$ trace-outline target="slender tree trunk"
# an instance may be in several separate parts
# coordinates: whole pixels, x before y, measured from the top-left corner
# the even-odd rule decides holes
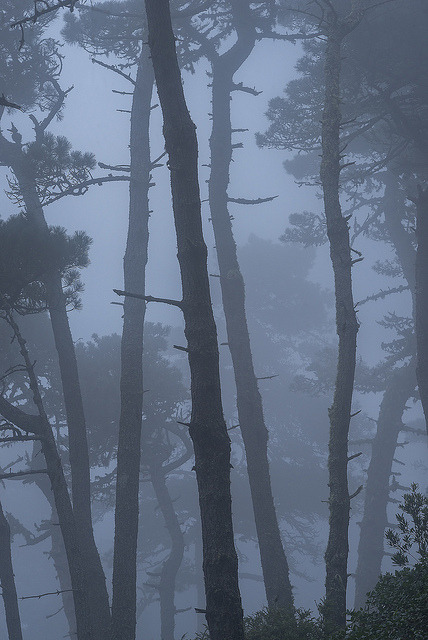
[[[161,467],[157,466],[152,466],[150,470],[150,475],[155,494],[165,522],[166,527],[171,539],[171,550],[169,556],[163,564],[160,576],[159,591],[161,619],[161,636],[162,640],[174,640],[175,616],[176,611],[174,601],[177,574],[182,563],[184,552],[184,538],[166,483],[165,476]]]
[[[127,296],[124,303],[124,320],[121,347],[121,406],[118,447],[113,575],[112,626],[112,640],[134,640],[136,628],[136,567],[139,503],[139,482],[143,394],[143,330],[145,311],[145,301]],[[130,149],[131,159],[129,221],[127,242],[124,260],[124,281],[125,289],[141,295],[145,294],[145,269],[147,261],[149,208],[148,197],[150,178],[150,157],[149,134],[150,107],[154,81],[152,65],[148,55],[148,48],[144,45],[138,69],[131,113]]]
[[[322,147],[321,178],[331,258],[334,274],[336,313],[336,328],[339,339],[338,363],[333,403],[329,410],[330,431],[328,465],[329,479],[329,537],[325,555],[326,567],[326,596],[323,610],[324,622],[327,635],[338,629],[344,629],[346,624],[346,603],[348,544],[348,533],[350,506],[347,471],[348,459],[348,441],[356,357],[356,339],[358,327],[353,300],[351,270],[352,264],[348,224],[342,214],[339,193],[340,159],[340,129],[341,121],[340,98],[341,46],[344,37],[348,31],[340,21],[331,17],[332,21],[327,38],[325,58],[325,97],[322,124]]]
[[[267,448],[268,444],[268,433],[264,420],[262,401],[255,375],[245,309],[245,285],[239,266],[228,206],[229,167],[232,160],[232,132],[230,110],[233,72],[240,66],[243,56],[230,56],[230,50],[225,55],[226,63],[223,56],[213,64],[212,120],[213,124],[210,142],[211,152],[211,170],[209,182],[209,198],[219,269],[223,306],[226,322],[228,344],[232,358],[237,392],[238,419],[245,447],[249,480],[268,607],[286,607],[292,610],[293,600],[288,564],[282,544],[272,492]]]
[[[417,217],[416,220],[416,232],[417,244],[416,261],[415,318],[415,322],[417,345],[417,358],[416,373],[419,391],[425,418],[427,433],[428,435],[428,188],[423,189],[419,186],[416,202]]]
[[[391,470],[400,431],[403,427],[402,417],[407,401],[414,391],[416,385],[415,372],[415,363],[414,358],[409,364],[396,370],[391,377],[380,407],[376,434],[372,444],[372,453],[367,475],[364,505],[364,513],[361,525],[356,574],[355,609],[364,606],[367,593],[373,589],[378,580],[381,573],[381,565],[384,554],[384,532],[388,524],[387,507],[391,487],[390,482]]]
[[[410,344],[408,349],[413,358],[408,365],[394,371],[391,375],[380,407],[376,434],[372,443],[372,452],[366,482],[363,518],[361,524],[356,575],[356,586],[354,606],[358,608],[364,605],[366,595],[375,585],[381,572],[381,565],[384,554],[384,532],[387,525],[387,507],[390,489],[389,481],[399,433],[402,426],[402,416],[407,400],[414,391],[416,383],[415,370],[414,345]],[[405,230],[402,224],[405,203],[403,194],[398,187],[397,177],[390,171],[386,171],[385,178],[384,211],[386,228],[400,264],[411,291],[413,302],[415,297],[415,251],[409,235]]]
[[[74,344],[68,320],[65,296],[63,292],[60,272],[48,275],[45,281],[48,305],[56,348],[58,355],[68,428],[69,450],[72,484],[73,509],[81,549],[85,559],[85,566],[90,578],[91,589],[89,594],[90,606],[94,623],[94,640],[104,640],[108,631],[110,620],[109,602],[104,572],[94,538],[91,513],[90,484],[90,469],[86,427]],[[11,165],[18,181],[25,204],[28,221],[39,231],[48,234],[48,228],[35,187],[31,169],[25,162],[25,158],[21,156]]]
[[[180,305],[183,310],[191,379],[192,412],[189,428],[195,451],[195,467],[198,486],[202,528],[206,601],[206,614],[211,640],[243,640],[243,615],[238,583],[238,564],[233,535],[230,486],[230,442],[223,415],[221,400],[217,335],[212,311],[207,270],[207,251],[202,232],[201,209],[198,179],[198,153],[195,127],[187,109],[176,54],[168,0],[146,0],[150,47],[164,123],[164,136],[171,174],[171,185],[183,295]]]
[[[0,502],[0,584],[5,611],[8,634],[9,640],[23,640],[22,632],[15,581],[12,562],[10,526],[3,512],[2,506]]]
[[[29,378],[29,384],[38,413],[39,420],[35,426],[37,416],[28,416],[18,408],[12,406],[6,400],[2,399],[1,406],[2,415],[25,431],[31,431],[40,437],[41,445],[54,498],[60,527],[64,542],[71,579],[76,617],[78,640],[94,640],[96,636],[93,628],[94,620],[91,615],[90,602],[90,595],[92,586],[85,562],[87,558],[82,554],[79,537],[61,461],[47,416],[45,412],[37,381],[25,342],[16,323],[9,313],[8,321],[17,339],[25,364]],[[28,428],[24,425],[27,421],[31,423]]]

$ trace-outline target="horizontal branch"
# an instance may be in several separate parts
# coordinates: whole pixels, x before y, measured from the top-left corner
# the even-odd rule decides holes
[[[98,162],[98,166],[102,169],[118,171],[123,171],[130,172],[130,166],[128,165],[111,165],[100,162]]]
[[[52,592],[48,592],[41,594],[34,595],[28,596],[24,596],[20,597],[20,600],[33,599],[39,599],[46,596],[53,595],[59,595],[63,593],[72,592],[75,590],[71,589],[66,589],[64,590],[59,590]]]
[[[67,189],[60,193],[48,199],[45,203],[47,205],[51,204],[66,196],[70,195],[75,196],[83,195],[87,191],[90,186],[95,185],[100,186],[104,183],[111,182],[123,181],[130,182],[130,176],[104,176],[106,177],[94,178],[71,186]]]
[[[181,309],[183,308],[183,301],[179,301],[170,299],[154,297],[149,295],[149,296],[127,292],[122,290],[113,289],[114,293],[120,296],[130,297],[146,301],[147,302],[158,302],[171,305],[177,307]]]
[[[38,470],[32,470],[24,471],[12,472],[1,474],[0,475],[0,480],[10,479],[36,474],[46,474],[48,473],[47,469],[42,469]]]
[[[254,88],[244,86],[242,82],[238,83],[233,83],[232,87],[232,91],[239,91],[251,94],[252,95],[256,96],[260,95],[263,91],[258,91]]]
[[[236,198],[228,197],[228,201],[231,202],[244,205],[256,205],[272,201],[278,197],[278,195],[275,195],[275,196],[263,198],[252,199],[240,198]]]
[[[259,377],[255,378],[258,380],[261,380],[272,379],[276,377],[279,377],[279,374],[274,374],[274,375]]]

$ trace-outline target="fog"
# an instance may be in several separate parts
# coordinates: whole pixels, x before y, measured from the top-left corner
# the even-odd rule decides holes
[[[323,2],[271,2],[174,0],[171,4],[185,98],[196,129],[202,224],[207,249],[211,300],[217,329],[223,413],[231,444],[231,484],[234,536],[244,616],[253,615],[268,605],[272,610],[259,521],[251,468],[251,445],[263,450],[262,428],[250,443],[259,404],[244,405],[254,382],[262,397],[261,423],[269,433],[267,452],[273,499],[295,605],[317,617],[326,593],[325,550],[332,536],[328,510],[334,501],[328,458],[334,419],[330,410],[344,376],[337,367],[341,303],[339,286],[345,276],[334,273],[334,235],[328,216],[328,177],[320,164],[327,159],[328,82],[324,82],[325,49],[336,20],[354,19],[353,2]],[[125,380],[141,379],[123,369],[127,352],[120,344],[127,297],[112,292],[125,289],[123,268],[130,209],[130,182],[104,182],[46,204],[60,174],[78,189],[79,182],[58,156],[45,159],[45,134],[66,137],[74,150],[94,154],[96,162],[114,167],[81,169],[82,182],[111,175],[134,178],[133,169],[113,170],[130,163],[130,116],[141,44],[148,55],[147,31],[125,13],[143,10],[136,1],[120,0],[75,6],[72,14],[66,6],[23,24],[24,46],[19,29],[9,30],[10,23],[33,13],[31,1],[7,2],[0,12],[0,93],[6,101],[1,109],[0,172],[1,366],[0,501],[10,526],[13,565],[23,639],[102,638],[101,629],[86,637],[76,626],[69,568],[73,577],[52,475],[39,432],[24,428],[8,412],[11,406],[46,420],[62,466],[76,521],[80,523],[76,479],[87,477],[77,449],[87,445],[72,434],[72,404],[65,403],[67,371],[50,319],[59,310],[49,287],[55,273],[63,287],[79,376],[71,385],[80,386],[89,450],[93,530],[111,603],[115,544],[116,459]],[[422,143],[427,135],[426,45],[422,35],[428,16],[423,1],[362,2],[356,23],[343,39],[339,128],[340,164],[339,217],[346,220],[349,278],[358,325],[355,375],[351,380],[352,408],[344,422],[350,503],[349,525],[344,594],[347,609],[363,606],[365,593],[373,588],[380,573],[396,571],[384,536],[412,483],[426,496],[427,460],[423,368],[428,367],[424,316],[427,241],[420,217],[425,210],[427,166]],[[181,306],[148,301],[144,318],[142,411],[135,410],[142,422],[136,574],[136,636],[127,630],[112,639],[194,638],[204,627],[210,611],[209,586],[203,585],[202,558],[208,559],[207,534],[203,544],[192,440],[191,400],[200,381],[192,382]],[[215,107],[211,100],[216,81],[200,40],[190,29],[201,32],[221,58],[247,30],[258,30],[247,57],[232,75],[230,100],[233,143],[226,202],[245,291],[246,324],[239,326],[228,301],[227,281],[235,277],[233,268],[223,271],[215,214]],[[165,155],[150,172],[148,257],[143,295],[180,301],[182,294],[170,184],[171,170]],[[164,154],[162,110],[154,87],[150,117],[150,161]],[[181,544],[182,552],[167,605],[161,586],[162,572]],[[64,105],[36,141],[32,114],[40,123],[54,107],[60,84]],[[247,323],[253,359],[245,373],[240,356]],[[0,613],[0,637],[19,640],[6,626],[6,602]],[[36,57],[46,38],[54,39],[56,54]],[[49,246],[46,224],[65,228]],[[403,23],[402,57],[391,44]],[[111,70],[93,62],[92,58],[132,76],[133,84]],[[165,608],[172,603],[174,628],[167,631]],[[87,247],[84,240],[66,240],[82,230],[93,240]],[[29,196],[34,184],[41,215]],[[10,220],[30,228],[9,231]],[[274,601],[285,607],[282,588]],[[242,205],[232,199],[264,200]],[[42,171],[50,185],[42,192]],[[391,105],[402,111],[400,123]],[[81,531],[75,539],[85,547]],[[29,472],[6,479],[8,473]],[[23,109],[8,108],[8,100]]]

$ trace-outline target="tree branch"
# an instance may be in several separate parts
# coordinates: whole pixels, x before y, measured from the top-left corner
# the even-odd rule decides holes
[[[183,308],[183,301],[179,301],[170,299],[161,298],[150,296],[146,296],[141,294],[137,294],[124,291],[123,290],[113,289],[113,290],[118,296],[122,296],[134,298],[146,301],[147,302],[158,302],[168,304],[177,307],[181,309]]]

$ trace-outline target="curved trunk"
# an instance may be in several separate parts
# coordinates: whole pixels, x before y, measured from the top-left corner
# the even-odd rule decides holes
[[[211,170],[209,182],[209,201],[219,268],[223,307],[226,323],[228,344],[232,358],[237,394],[238,419],[246,453],[247,467],[267,601],[269,607],[294,607],[287,560],[282,544],[271,487],[268,456],[268,433],[264,420],[262,401],[255,375],[245,309],[245,285],[239,266],[228,206],[229,167],[232,160],[232,134],[230,107],[233,73],[238,67],[231,57],[224,66],[221,58],[213,66],[212,116],[213,124],[210,141],[211,155]]]
[[[390,482],[391,470],[400,431],[402,427],[402,417],[407,401],[414,391],[416,384],[414,358],[408,365],[396,370],[390,379],[381,404],[377,424],[377,431],[372,444],[372,453],[367,474],[364,505],[364,513],[361,526],[356,574],[355,608],[364,607],[366,594],[373,589],[377,582],[381,573],[381,565],[384,554],[384,532],[388,524],[387,507],[391,487]]]
[[[145,301],[127,296],[124,302],[124,320],[121,347],[121,380],[120,384],[121,402],[117,464],[114,554],[113,567],[112,636],[114,640],[134,640],[136,627],[136,564],[139,508],[139,482],[143,394],[143,330],[145,311]],[[150,157],[149,134],[150,107],[154,81],[152,65],[144,46],[138,69],[131,114],[130,152],[131,156],[129,222],[126,249],[124,259],[124,281],[125,289],[140,295],[145,294],[145,269],[147,261],[149,208],[148,197],[150,178]]]
[[[0,504],[0,584],[4,606],[9,640],[23,640],[22,632],[15,581],[12,562],[10,526],[4,514],[1,503]]]
[[[202,528],[207,623],[212,640],[244,640],[243,615],[238,583],[238,564],[233,535],[230,486],[230,442],[223,415],[221,400],[217,335],[212,311],[207,270],[207,251],[202,232],[201,209],[198,179],[198,152],[195,128],[187,109],[176,54],[168,0],[146,0],[150,47],[164,123],[164,136],[171,174],[171,186],[183,296],[181,307],[183,311],[191,378],[192,413],[189,428],[195,451],[195,467],[198,486]]]
[[[351,271],[352,264],[348,224],[342,214],[339,195],[340,157],[340,129],[341,121],[340,98],[341,44],[346,33],[340,23],[336,23],[328,33],[325,58],[325,98],[322,123],[322,147],[321,178],[331,258],[334,274],[336,313],[336,328],[339,340],[338,363],[333,403],[329,410],[330,431],[328,465],[329,479],[329,537],[325,555],[326,567],[326,595],[323,610],[324,623],[327,634],[346,627],[346,603],[348,544],[348,534],[350,503],[347,472],[348,458],[348,438],[355,370],[358,324],[354,308]]]
[[[166,485],[165,476],[161,468],[157,468],[151,467],[151,480],[159,506],[161,510],[171,541],[171,548],[169,556],[163,564],[160,577],[159,589],[161,621],[161,636],[162,640],[174,640],[175,616],[176,611],[174,601],[176,578],[183,559],[184,551],[184,539],[176,513],[168,489]]]

